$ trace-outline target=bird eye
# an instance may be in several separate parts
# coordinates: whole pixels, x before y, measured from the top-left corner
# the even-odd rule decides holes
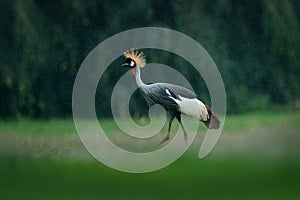
[[[130,65],[132,68],[135,64],[135,62],[131,60]]]

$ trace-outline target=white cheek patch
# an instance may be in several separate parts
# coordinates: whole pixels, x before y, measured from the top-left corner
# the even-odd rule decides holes
[[[133,61],[131,61],[130,65],[132,68],[135,64]]]

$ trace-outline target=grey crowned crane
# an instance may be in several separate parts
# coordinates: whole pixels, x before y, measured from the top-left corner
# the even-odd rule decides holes
[[[122,67],[128,67],[132,69],[132,72],[135,76],[137,86],[140,88],[149,106],[156,104],[158,104],[165,108],[168,114],[168,118],[169,122],[168,127],[167,134],[160,144],[164,143],[165,141],[169,140],[171,127],[173,121],[175,117],[179,122],[184,134],[184,139],[187,140],[187,134],[185,129],[181,121],[181,113],[186,115],[197,119],[203,122],[210,129],[218,129],[220,125],[220,122],[218,118],[213,112],[210,107],[204,104],[195,93],[188,89],[181,86],[176,85],[167,83],[163,83],[145,84],[141,79],[140,68],[144,67],[146,63],[146,59],[144,53],[133,49],[123,52],[126,59]]]

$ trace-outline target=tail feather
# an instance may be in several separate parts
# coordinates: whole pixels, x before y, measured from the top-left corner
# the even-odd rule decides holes
[[[207,121],[203,121],[206,126],[210,129],[218,129],[220,126],[220,121],[216,115],[214,114],[212,110],[209,106],[205,105],[209,115],[209,119]]]

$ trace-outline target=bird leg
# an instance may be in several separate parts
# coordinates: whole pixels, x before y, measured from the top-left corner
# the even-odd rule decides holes
[[[175,116],[175,114],[173,113],[169,113],[169,122],[167,134],[164,138],[159,144],[160,145],[167,141],[168,139],[169,141],[171,127],[173,120]]]
[[[187,134],[185,129],[181,121],[181,116],[179,112],[177,112],[176,115],[176,117],[180,124],[183,131],[183,135],[184,134],[183,136],[186,143],[187,141]]]
[[[183,130],[183,134],[185,134],[183,136],[186,143],[187,141],[187,134],[185,128],[184,129],[183,125],[181,121],[179,121],[182,129]]]

